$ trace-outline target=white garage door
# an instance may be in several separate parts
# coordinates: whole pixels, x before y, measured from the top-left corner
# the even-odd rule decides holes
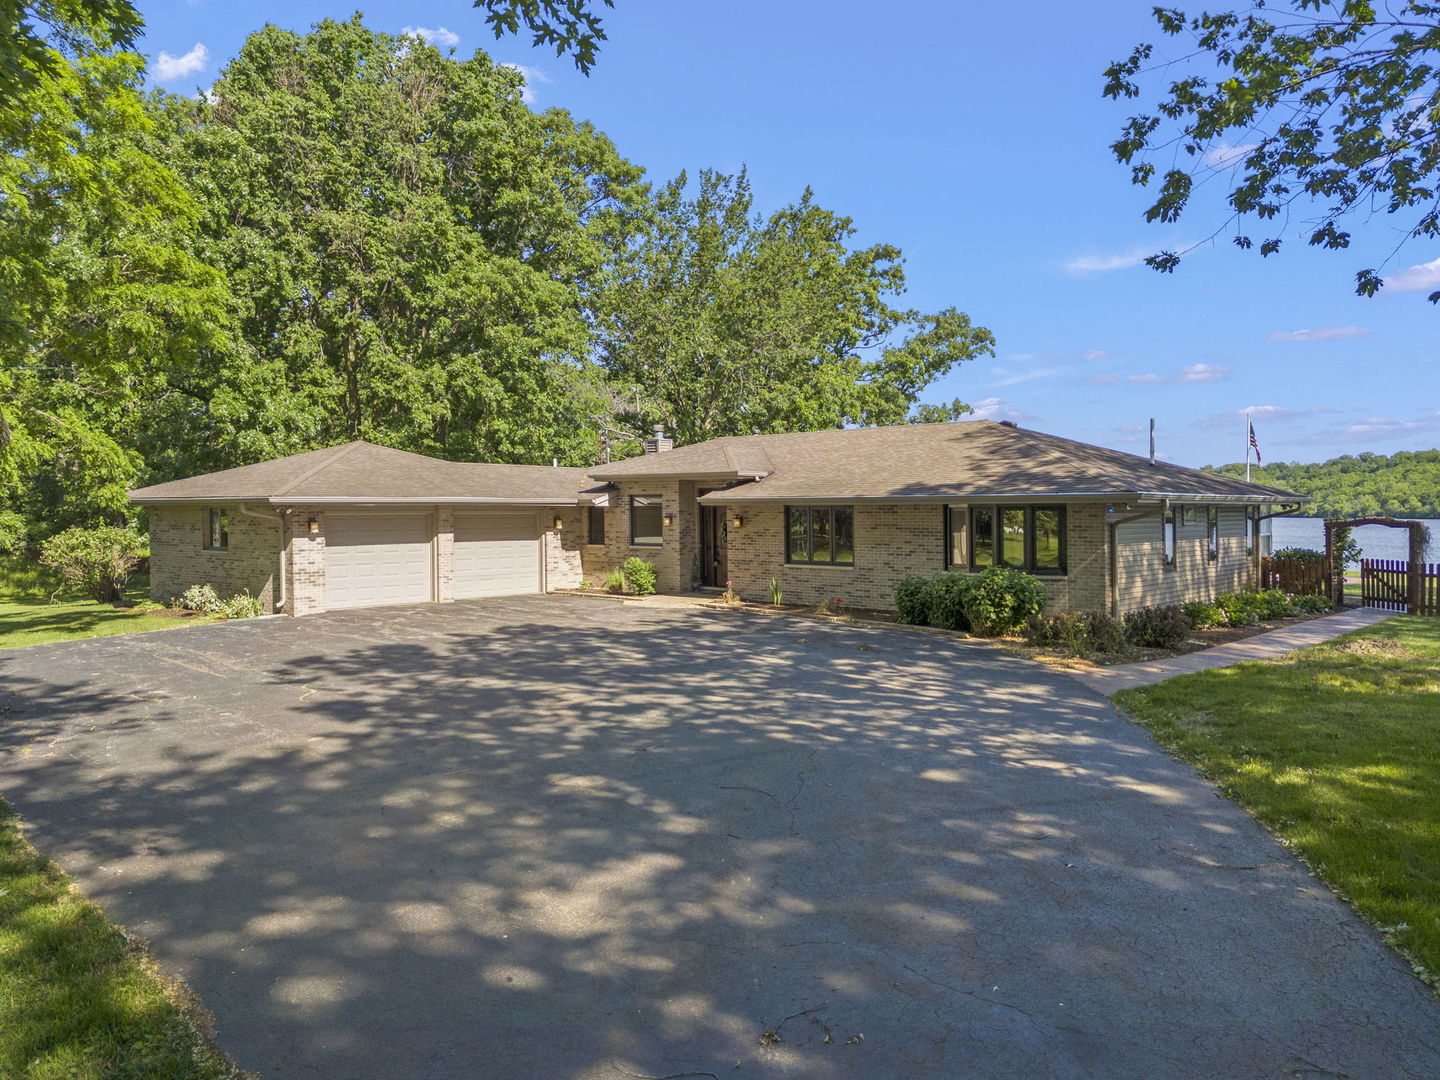
[[[431,575],[432,558],[430,518],[424,514],[361,515],[328,515],[326,523],[326,605],[333,609],[422,602],[432,600]]]
[[[532,513],[486,513],[456,514],[454,520],[454,590],[457,599],[541,593],[540,542],[537,514]]]

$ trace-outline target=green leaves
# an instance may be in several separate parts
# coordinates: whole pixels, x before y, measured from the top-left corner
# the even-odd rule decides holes
[[[632,428],[663,422],[682,443],[735,434],[901,422],[923,388],[958,363],[992,351],[993,337],[954,308],[929,315],[890,306],[905,286],[899,250],[885,244],[852,250],[853,222],[816,204],[810,192],[765,219],[755,215],[747,176],[704,171],[692,186],[684,174],[657,192],[642,232],[618,265],[606,296],[602,363],[617,391],[616,409]]]
[[[1131,183],[1146,187],[1155,174],[1154,157],[1172,159],[1177,148],[1192,164],[1170,166],[1145,219],[1173,223],[1183,216],[1198,182],[1227,177],[1229,216],[1215,232],[1239,226],[1243,218],[1294,221],[1309,244],[1332,249],[1348,247],[1353,237],[1339,224],[1348,214],[1381,211],[1402,216],[1401,231],[1411,239],[1440,237],[1440,73],[1440,5],[1431,0],[1409,0],[1378,12],[1372,4],[1350,0],[1337,9],[1318,0],[1289,0],[1290,15],[1257,2],[1249,12],[1224,11],[1191,17],[1176,9],[1155,9],[1154,16],[1164,35],[1188,38],[1195,51],[1183,59],[1149,67],[1153,46],[1144,43],[1105,70],[1104,95],[1119,99],[1145,96],[1149,79],[1166,70],[1171,80],[1153,91],[1151,111],[1129,118],[1111,149],[1117,161],[1131,167]],[[1372,268],[1356,275],[1356,292],[1371,296],[1384,285],[1382,275]],[[1146,261],[1155,268],[1172,272],[1184,253],[1165,252]],[[1276,236],[1257,245],[1263,258],[1279,251],[1284,237]],[[1252,249],[1249,237],[1237,232],[1236,247]],[[1222,77],[1211,79],[1211,65],[1219,66]]]

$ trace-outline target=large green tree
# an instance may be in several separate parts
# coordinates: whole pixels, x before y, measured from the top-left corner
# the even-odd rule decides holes
[[[1154,45],[1143,42],[1105,71],[1107,97],[1147,100],[1146,110],[1130,118],[1112,150],[1138,186],[1159,183],[1147,220],[1178,221],[1201,186],[1224,192],[1227,212],[1215,235],[1231,230],[1234,245],[1270,256],[1292,235],[1321,248],[1339,249],[1351,246],[1350,218],[1389,214],[1399,240],[1440,237],[1440,4],[1431,0],[1397,0],[1382,7],[1367,0],[1257,0],[1250,8],[1190,14],[1167,6],[1153,9],[1160,31],[1180,46],[1177,58],[1158,60]],[[1378,262],[1356,272],[1356,292],[1370,296],[1384,285]],[[1146,261],[1164,273],[1176,268],[1184,252],[1162,251]],[[1373,253],[1387,259],[1394,250]]]
[[[43,76],[63,74],[66,59],[132,48],[143,27],[143,21],[129,0],[0,0],[0,123],[25,115],[13,109],[20,95],[38,85]]]
[[[748,178],[705,171],[692,188],[684,174],[658,192],[644,228],[618,266],[606,298],[608,315],[602,361],[616,391],[616,412],[634,427],[663,422],[684,442],[726,435],[900,422],[924,388],[956,364],[993,350],[993,336],[954,308],[931,314],[892,306],[905,284],[900,250],[885,244],[852,249],[853,222],[817,205],[810,193],[766,218],[755,215]]]
[[[595,288],[645,197],[638,169],[623,160],[604,136],[558,109],[536,114],[522,103],[520,76],[479,54],[467,61],[447,58],[421,41],[375,33],[356,20],[321,23],[305,36],[269,26],[251,36],[202,101],[161,95],[153,101],[169,156],[203,204],[209,257],[228,274],[238,332],[235,349],[215,352],[201,369],[171,378],[153,413],[154,461],[160,474],[247,461],[358,437],[453,458],[519,462],[584,461],[593,457],[591,341]]]
[[[121,520],[126,512],[124,493],[140,467],[134,435],[158,370],[185,370],[224,336],[223,281],[194,254],[197,210],[174,173],[150,152],[148,123],[138,91],[143,61],[133,54],[92,54],[72,61],[55,52],[3,112],[26,122],[0,124],[0,372],[0,511],[25,515],[34,539],[68,525]]]

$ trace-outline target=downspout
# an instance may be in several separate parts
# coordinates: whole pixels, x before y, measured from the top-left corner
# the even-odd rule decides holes
[[[280,527],[281,544],[279,554],[279,582],[277,591],[278,597],[273,606],[278,613],[287,607],[286,578],[287,541],[285,523],[285,516],[289,511],[276,510],[274,516],[247,510],[242,503],[237,508],[240,514],[268,522],[277,522]]]

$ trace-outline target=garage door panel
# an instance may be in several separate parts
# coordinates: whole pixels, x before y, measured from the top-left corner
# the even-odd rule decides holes
[[[454,590],[457,599],[528,594],[542,592],[540,568],[540,534],[537,516],[532,513],[507,514],[488,513],[484,514],[459,514],[455,515],[454,570]]]
[[[326,604],[330,609],[424,602],[432,599],[431,573],[432,561],[430,518],[425,514],[329,516],[326,529]]]

